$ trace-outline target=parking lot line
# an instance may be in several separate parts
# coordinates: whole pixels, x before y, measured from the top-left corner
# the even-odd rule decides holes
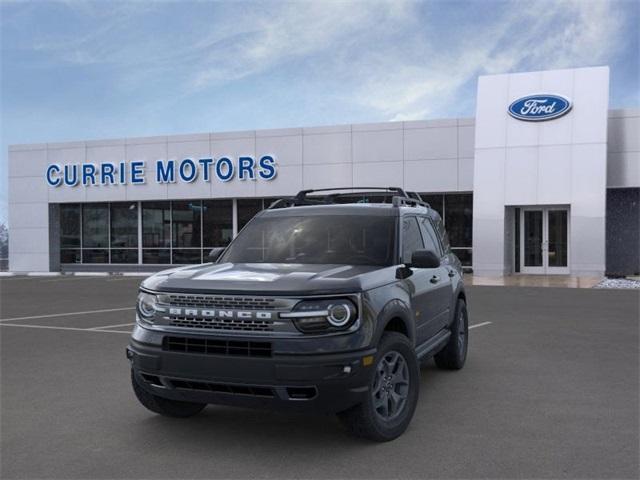
[[[63,313],[33,316],[17,317],[0,319],[0,323],[9,321],[26,320],[38,319],[59,317],[79,315],[101,313],[121,311],[132,310],[136,307],[122,307],[124,308],[106,309],[97,310]]]
[[[489,321],[485,322],[479,323],[478,324],[474,324],[469,326],[468,329],[471,329],[484,326],[491,324],[493,323]]]
[[[95,332],[112,333],[131,334],[131,331],[107,330],[99,330],[82,328],[68,327],[51,326],[37,325],[28,325],[8,324],[4,324],[0,323],[0,327],[8,327],[29,328],[44,329],[59,330],[74,331]]]
[[[95,327],[89,328],[89,330],[95,330],[108,329],[118,327],[135,325],[135,322],[129,322],[131,323],[118,324],[114,325],[110,325]]]

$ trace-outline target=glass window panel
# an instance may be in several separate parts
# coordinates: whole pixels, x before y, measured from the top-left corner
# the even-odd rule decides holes
[[[76,247],[80,247],[81,238],[80,231],[80,205],[76,204],[64,204],[60,206],[60,244],[61,248]]]
[[[170,264],[170,249],[143,249],[143,264]]]
[[[452,247],[472,247],[472,226],[473,204],[473,198],[472,194],[447,194],[445,197],[445,215],[444,222],[449,238]]]
[[[172,249],[172,264],[197,264],[202,263],[201,257],[202,251],[201,249]]]
[[[238,228],[238,232],[258,213],[263,209],[263,199],[238,199],[237,202]]]
[[[441,217],[443,216],[443,208],[444,194],[438,194],[420,193],[422,200],[428,203],[431,207],[433,209],[438,212]]]
[[[111,248],[135,248],[138,244],[138,220],[137,203],[133,202],[128,202],[124,203],[113,203],[110,205],[111,209]]]
[[[442,251],[436,234],[430,222],[427,218],[421,217],[419,222],[423,236],[425,246],[424,248],[432,251],[439,256],[442,256]]]
[[[542,210],[530,211],[524,210],[524,231],[522,232],[524,239],[524,250],[523,254],[524,266],[543,266],[542,250],[543,230],[543,224],[542,222],[543,214]]]
[[[550,267],[566,267],[568,264],[568,241],[567,214],[567,210],[550,210],[548,213],[548,263]]]
[[[245,263],[274,263],[390,265],[394,262],[395,248],[396,218],[388,216],[373,217],[361,215],[336,215],[331,217],[323,216],[306,216],[284,217],[263,216],[252,221],[238,236],[221,258],[220,262]]]
[[[515,254],[514,269],[516,273],[520,273],[520,209],[516,207],[515,212]]]
[[[90,263],[94,264],[103,263],[109,263],[109,249],[82,249],[82,263]]]
[[[111,249],[111,263],[116,264],[127,264],[138,263],[138,253],[137,249]]]
[[[233,235],[233,208],[231,200],[205,200],[203,203],[203,247],[222,247],[229,244]]]
[[[60,263],[80,263],[81,259],[81,253],[80,249],[62,249],[60,252]]]
[[[82,248],[93,247],[101,247],[108,248],[109,244],[108,234],[109,226],[109,215],[108,204],[84,204],[82,214]]]
[[[202,202],[193,200],[193,201],[172,202],[172,212],[173,248],[186,247],[201,247],[201,220]]]
[[[416,250],[425,248],[423,242],[416,218],[412,217],[408,217],[403,220],[402,257],[404,263],[410,263],[413,252]]]
[[[472,249],[468,249],[452,249],[452,251],[458,258],[463,266],[468,267],[472,267]]]
[[[144,202],[142,205],[142,239],[143,247],[170,247],[171,238],[170,225],[170,202]],[[147,263],[170,263],[168,262],[144,262]]]

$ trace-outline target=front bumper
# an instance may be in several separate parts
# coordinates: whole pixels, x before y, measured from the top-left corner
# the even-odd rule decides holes
[[[221,404],[248,407],[262,407],[302,412],[334,413],[345,410],[363,401],[368,390],[373,369],[371,365],[364,366],[363,358],[376,354],[374,349],[318,354],[289,354],[274,350],[269,357],[259,357],[168,351],[163,347],[164,337],[172,334],[153,332],[137,327],[126,353],[140,386],[154,395],[170,399],[202,403]],[[218,338],[213,334],[210,339]]]

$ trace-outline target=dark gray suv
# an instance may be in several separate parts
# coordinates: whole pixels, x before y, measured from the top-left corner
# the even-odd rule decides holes
[[[401,188],[365,189],[361,192],[349,187],[349,193],[336,193],[347,189],[304,190],[294,197],[280,200],[251,220],[227,248],[211,251],[211,263],[165,270],[146,279],[141,285],[137,305],[137,323],[127,350],[134,392],[147,409],[163,415],[185,417],[197,414],[208,404],[282,408],[292,411],[335,413],[353,433],[378,441],[392,440],[404,432],[413,416],[419,394],[419,361],[434,357],[438,368],[461,369],[466,361],[468,334],[467,307],[460,262],[451,252],[440,216],[415,194],[407,195]]]

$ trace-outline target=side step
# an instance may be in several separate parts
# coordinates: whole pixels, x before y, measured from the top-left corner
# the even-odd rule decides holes
[[[447,329],[443,329],[430,339],[416,348],[416,354],[419,360],[423,360],[432,356],[440,350],[448,341],[451,335],[451,331]]]

